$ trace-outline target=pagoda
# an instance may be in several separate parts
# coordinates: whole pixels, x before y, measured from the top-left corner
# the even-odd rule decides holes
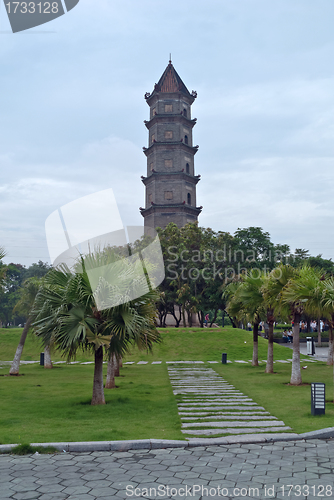
[[[140,208],[144,221],[145,232],[149,234],[151,229],[158,227],[165,228],[171,221],[180,228],[188,223],[197,221],[203,207],[196,207],[196,185],[200,179],[200,175],[195,175],[194,158],[199,146],[193,146],[193,128],[197,120],[191,117],[191,107],[198,94],[194,91],[190,93],[178,74],[170,60],[168,65],[152,93],[146,93],[145,98],[150,110],[150,121],[144,121],[149,133],[148,146],[143,148],[147,161],[147,177],[142,176],[142,181],[146,188],[145,208]]]

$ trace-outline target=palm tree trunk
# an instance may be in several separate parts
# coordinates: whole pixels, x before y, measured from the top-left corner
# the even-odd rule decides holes
[[[322,340],[321,335],[320,320],[320,319],[319,317],[317,321],[318,335],[318,346],[321,347]]]
[[[115,354],[112,354],[108,362],[107,373],[107,375],[105,387],[107,389],[112,389],[116,387],[115,384],[115,376],[116,366],[117,362]]]
[[[115,368],[116,366],[115,371],[115,376],[118,377],[120,376],[120,358],[117,358],[116,356],[116,363]]]
[[[300,314],[294,314],[293,339],[293,348],[292,367],[290,383],[292,385],[300,385],[302,382],[301,372],[300,365],[300,349],[299,334],[299,330]]]
[[[23,350],[27,335],[31,325],[31,321],[30,318],[28,318],[25,325],[14,357],[9,373],[9,375],[13,376],[17,376],[19,375],[19,371],[20,361]]]
[[[273,331],[274,329],[273,322],[269,321],[268,339],[268,343],[267,362],[265,372],[266,373],[272,373],[274,372],[273,367],[273,358],[274,360],[273,351]]]
[[[334,364],[333,355],[334,348],[333,329],[333,325],[332,321],[329,321],[329,344],[327,361],[327,365],[332,365]]]
[[[252,362],[252,366],[259,366],[258,361],[258,329],[259,323],[257,322],[255,322],[253,328],[253,351]]]
[[[48,369],[52,369],[53,368],[51,359],[50,350],[50,346],[48,345],[47,344],[44,348],[44,368]]]
[[[105,404],[105,401],[103,385],[103,348],[101,345],[95,352],[94,380],[93,383],[93,393],[92,398],[91,405]]]

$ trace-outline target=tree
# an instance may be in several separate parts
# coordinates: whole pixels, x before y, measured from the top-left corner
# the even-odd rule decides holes
[[[0,319],[4,322],[6,327],[8,327],[10,323],[15,321],[15,317],[13,313],[13,310],[20,297],[18,291],[22,285],[24,278],[23,279],[25,267],[19,264],[14,264],[12,263],[2,267],[2,275],[3,273],[2,286],[0,292]]]
[[[262,290],[264,276],[255,270],[255,274],[252,270],[241,276],[240,281],[227,286],[225,293],[229,298],[227,309],[228,313],[236,317],[245,318],[253,323],[253,347],[252,366],[258,366],[258,330],[261,319],[264,315],[264,302]]]
[[[13,309],[20,312],[24,315],[27,316],[27,320],[23,329],[19,343],[10,369],[9,374],[13,376],[19,376],[19,371],[20,361],[26,339],[29,330],[31,326],[31,319],[30,315],[33,305],[35,299],[39,288],[41,284],[41,280],[34,278],[28,278],[24,283],[22,287],[19,291],[20,296],[19,300]]]
[[[2,259],[6,256],[6,252],[4,248],[2,247],[0,247],[0,291],[2,288],[2,282],[4,277],[5,267],[2,263]]]
[[[0,247],[0,260],[1,260],[5,257],[6,253],[5,249],[2,247]]]
[[[50,270],[52,266],[51,266],[46,262],[39,260],[38,263],[34,263],[24,270],[24,278],[25,280],[29,278],[35,277],[36,278],[42,278]]]
[[[283,271],[286,271],[287,280],[281,292],[280,300],[283,305],[289,307],[293,325],[293,352],[292,367],[290,385],[300,385],[302,381],[300,366],[300,357],[299,334],[300,322],[303,312],[320,315],[321,311],[322,293],[321,279],[322,275],[322,271],[317,268],[313,268],[306,264],[301,269],[294,269],[287,265]]]
[[[333,336],[334,322],[334,276],[329,276],[325,279],[320,278],[320,284],[322,289],[321,294],[321,306],[322,314],[328,319],[329,329],[329,345],[327,361],[327,365],[334,365],[334,358],[333,360],[334,353],[334,340]]]
[[[262,289],[266,311],[266,321],[269,327],[268,340],[268,349],[266,369],[266,373],[273,373],[274,367],[273,368],[274,354],[273,333],[275,318],[278,314],[282,317],[288,316],[288,312],[287,307],[284,306],[281,300],[281,296],[283,289],[294,274],[296,272],[293,267],[288,264],[281,264],[275,268],[265,277]],[[299,355],[299,321],[298,323],[298,357]],[[295,340],[294,342],[294,350],[295,348]]]
[[[75,358],[76,353],[79,348],[93,351],[95,360],[92,405],[105,404],[103,385],[103,369],[104,349],[109,357],[113,354],[119,357],[126,353],[130,346],[134,344],[141,348],[151,349],[154,342],[158,342],[160,338],[154,322],[155,316],[154,302],[156,298],[156,293],[151,291],[136,300],[127,300],[126,290],[109,282],[100,277],[97,290],[93,293],[86,269],[108,268],[108,265],[115,262],[115,257],[110,251],[87,256],[77,265],[73,273],[65,265],[53,269],[46,275],[36,297],[33,312],[33,325],[36,335],[40,337],[45,345],[49,345],[52,341],[56,349],[60,350],[68,360]],[[113,307],[107,307],[100,311],[97,305],[102,297],[108,302],[118,296],[120,304]],[[126,266],[127,259],[123,260]]]

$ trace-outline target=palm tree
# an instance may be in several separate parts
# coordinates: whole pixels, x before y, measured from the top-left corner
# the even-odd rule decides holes
[[[126,292],[118,286],[112,285],[102,280],[95,293],[93,293],[86,268],[95,269],[108,265],[113,260],[108,253],[98,253],[81,259],[73,273],[65,266],[60,266],[50,271],[45,277],[35,300],[33,314],[33,325],[36,335],[42,338],[45,345],[49,345],[52,340],[56,349],[60,350],[68,360],[75,358],[78,348],[93,351],[95,360],[92,405],[105,404],[103,385],[103,368],[104,350],[109,358],[113,355],[119,358],[128,351],[129,347],[134,344],[151,349],[154,342],[158,342],[160,338],[154,322],[156,313],[154,305],[157,293],[150,291],[136,300],[126,300]],[[100,311],[98,307],[98,293],[106,299],[117,296],[122,303],[114,307],[107,307]]]
[[[23,350],[27,336],[29,330],[31,326],[31,319],[30,315],[33,305],[35,299],[39,288],[41,284],[41,279],[35,278],[29,278],[24,282],[22,287],[20,290],[20,298],[13,311],[18,311],[22,313],[27,316],[27,319],[23,329],[19,343],[8,375],[15,376],[19,376],[19,371],[20,361]]]
[[[293,323],[293,350],[292,369],[290,383],[292,385],[300,385],[302,381],[300,365],[299,329],[300,325],[301,315],[305,312],[309,314],[321,314],[322,307],[323,289],[321,282],[323,273],[320,269],[311,267],[306,265],[301,268],[293,271],[289,270],[290,278],[284,286],[282,290],[280,299],[282,304],[289,307]]]
[[[263,285],[263,273],[255,278],[253,270],[251,270],[242,276],[240,282],[230,284],[231,288],[228,292],[229,297],[228,308],[228,313],[233,316],[238,317],[245,317],[253,323],[253,347],[252,366],[258,366],[258,332],[259,324],[264,313],[264,304],[263,295],[261,289]]]
[[[289,311],[283,305],[281,301],[281,295],[282,291],[295,271],[295,269],[288,265],[281,265],[274,269],[265,277],[262,289],[266,311],[266,320],[269,326],[267,363],[265,373],[274,373],[273,361],[274,359],[273,346],[273,334],[275,317],[278,313],[282,316],[287,316]],[[299,342],[298,344],[298,353],[299,351]]]
[[[6,252],[3,247],[0,247],[0,261],[6,256]],[[4,266],[1,270],[0,268],[0,284],[2,280],[4,275],[5,269],[5,267]]]
[[[329,330],[329,345],[327,361],[327,365],[333,365],[334,361],[333,357],[334,355],[334,340],[333,336],[334,320],[334,277],[331,276],[324,280],[321,278],[322,290],[322,298],[321,302],[323,315],[328,318]]]

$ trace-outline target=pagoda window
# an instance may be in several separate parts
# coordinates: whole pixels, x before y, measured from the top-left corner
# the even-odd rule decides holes
[[[153,171],[154,165],[153,161],[151,164],[150,162],[150,170]]]
[[[151,204],[153,200],[153,198],[152,194],[149,194],[148,199],[149,203]]]
[[[171,104],[166,104],[165,107],[165,113],[172,113],[173,111],[173,105]]]
[[[186,173],[189,174],[190,172],[190,167],[188,162],[186,165]]]
[[[188,144],[188,135],[185,135],[184,140],[185,144],[189,145]]]
[[[151,143],[154,143],[155,141],[155,134],[152,134],[151,139]]]
[[[165,168],[169,169],[173,167],[173,161],[170,159],[166,160],[164,160],[164,162]]]
[[[187,110],[185,109],[183,109],[183,114],[186,118],[187,116]]]
[[[167,200],[172,200],[173,198],[173,192],[171,191],[165,191],[164,194],[164,199]]]
[[[191,205],[191,195],[189,192],[187,195],[187,204],[190,205]]]
[[[155,106],[152,110],[152,117],[156,115],[157,113],[156,114],[156,109]]]
[[[165,139],[172,139],[173,137],[173,132],[171,131],[165,131]]]

